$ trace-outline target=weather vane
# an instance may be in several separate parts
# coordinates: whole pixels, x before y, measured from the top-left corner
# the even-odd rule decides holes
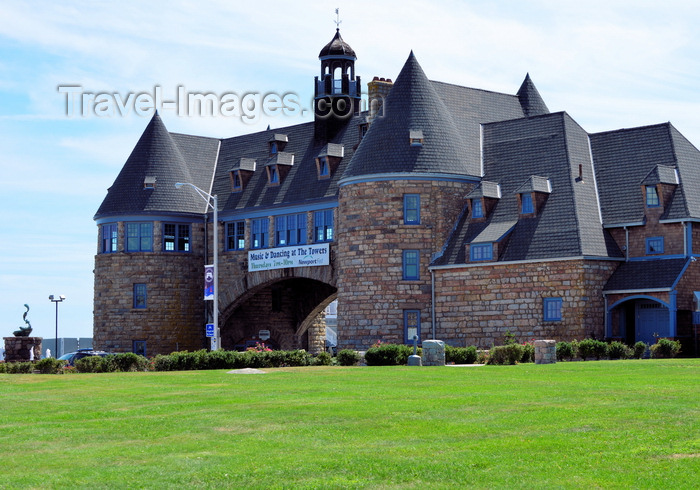
[[[336,24],[338,30],[339,30],[339,26],[342,22],[339,17],[339,8],[336,8],[335,11],[336,15],[336,19],[334,21]]]

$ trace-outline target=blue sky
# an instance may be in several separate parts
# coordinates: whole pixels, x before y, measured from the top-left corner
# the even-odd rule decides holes
[[[316,55],[335,33],[335,7],[340,7],[341,33],[358,55],[356,70],[365,84],[375,76],[395,78],[412,49],[430,79],[514,95],[528,72],[551,111],[567,111],[586,131],[595,132],[671,121],[696,147],[700,144],[700,9],[691,1],[482,1],[300,2],[160,1],[142,2],[70,1],[3,2],[0,19],[0,214],[2,226],[0,245],[0,333],[5,337],[22,325],[23,304],[28,303],[35,336],[54,337],[55,311],[48,295],[67,295],[59,314],[59,336],[92,337],[93,266],[98,234],[92,217],[150,118],[131,111],[126,116],[66,116],[66,96],[58,91],[59,86],[76,85],[91,93],[151,93],[158,85],[166,97],[175,94],[179,85],[192,92],[233,93],[296,93],[305,106],[312,96],[313,78],[321,69]],[[234,117],[180,117],[172,110],[161,113],[168,130],[220,138],[307,121],[310,115],[262,117],[253,125]]]

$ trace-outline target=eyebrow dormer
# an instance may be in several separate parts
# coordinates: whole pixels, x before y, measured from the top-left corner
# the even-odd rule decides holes
[[[256,167],[256,163],[255,159],[249,158],[241,158],[238,165],[231,168],[229,172],[232,192],[242,192],[255,171]]]
[[[549,195],[552,191],[551,183],[547,177],[536,176],[532,176],[515,191],[518,196],[519,206],[519,214],[523,217],[535,217],[544,205]]]
[[[415,147],[422,147],[424,142],[424,138],[423,131],[419,129],[410,129],[409,132],[409,140],[410,146]]]
[[[335,172],[340,162],[344,156],[344,146],[340,144],[327,143],[316,158],[317,176],[319,180],[329,179]]]

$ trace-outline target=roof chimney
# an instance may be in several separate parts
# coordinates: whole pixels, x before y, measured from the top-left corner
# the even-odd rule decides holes
[[[368,83],[368,91],[369,111],[370,109],[369,117],[370,123],[375,117],[384,115],[382,110],[384,101],[393,85],[393,83],[391,79],[382,78],[375,76],[372,81]]]

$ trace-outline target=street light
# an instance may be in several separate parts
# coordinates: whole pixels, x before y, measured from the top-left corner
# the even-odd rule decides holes
[[[56,307],[55,322],[55,352],[54,354],[55,358],[58,358],[58,309],[59,303],[64,301],[66,299],[64,295],[60,295],[56,299],[54,295],[50,295],[49,300],[54,303]]]
[[[213,315],[214,329],[214,335],[211,342],[211,350],[216,350],[220,349],[220,335],[218,319],[219,314],[218,295],[219,290],[218,283],[218,200],[216,195],[212,195],[203,190],[191,183],[185,183],[177,182],[174,186],[179,189],[184,186],[188,186],[195,190],[199,196],[203,198],[207,203],[207,207],[213,209],[213,217],[214,225],[213,238],[214,244],[213,248],[214,288],[214,311]]]

